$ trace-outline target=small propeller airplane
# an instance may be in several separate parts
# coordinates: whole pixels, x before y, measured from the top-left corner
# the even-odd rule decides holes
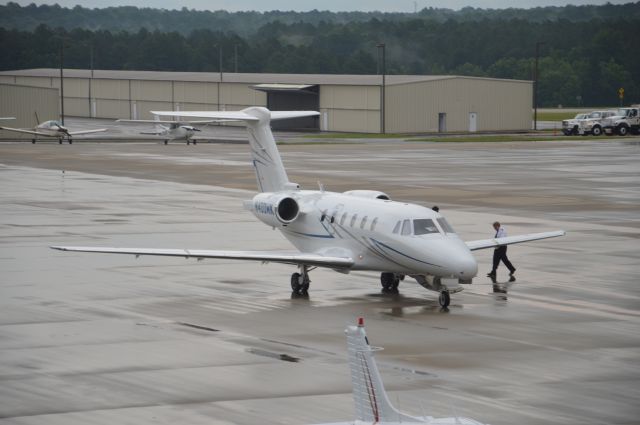
[[[82,135],[107,131],[107,129],[96,129],[88,130],[70,131],[62,125],[60,121],[55,120],[51,120],[40,123],[36,113],[36,118],[37,126],[31,129],[20,129],[0,126],[0,130],[29,134],[36,136],[32,139],[32,143],[35,144],[37,140],[37,136],[46,137],[57,138],[59,143],[62,144],[63,140],[66,139],[70,145],[73,141],[72,136]]]
[[[188,146],[190,143],[197,144],[197,141],[193,137],[196,132],[202,132],[199,128],[194,127],[192,124],[199,124],[203,125],[220,122],[220,120],[198,120],[194,121],[172,120],[137,120],[119,119],[115,122],[142,123],[151,123],[156,124],[156,131],[150,132],[142,132],[139,134],[163,136],[165,145],[176,140],[185,140]]]
[[[367,337],[363,318],[359,318],[356,326],[351,325],[346,328],[348,355],[352,384],[352,393],[355,405],[356,417],[355,421],[320,424],[315,425],[415,425],[419,424],[440,425],[484,425],[473,419],[459,416],[438,418],[431,416],[411,416],[401,412],[392,405],[386,392],[373,353],[383,349],[371,346]]]
[[[309,272],[318,267],[328,268],[346,274],[356,270],[379,271],[383,291],[396,292],[400,281],[409,276],[428,290],[439,292],[439,304],[445,309],[450,303],[450,293],[462,291],[461,283],[470,283],[477,273],[478,265],[471,251],[518,243],[563,236],[565,231],[556,231],[463,242],[440,212],[419,205],[391,200],[387,194],[373,190],[353,190],[341,193],[318,190],[301,190],[299,185],[289,181],[270,127],[270,121],[320,115],[315,111],[271,111],[262,107],[252,107],[239,111],[157,111],[152,113],[161,116],[181,116],[243,122],[247,128],[252,161],[260,192],[250,200],[244,201],[244,207],[265,224],[280,231],[297,248],[298,252],[254,251],[58,246],[50,248],[66,251],[142,255],[172,256],[197,259],[214,258],[283,263],[297,266],[299,270],[291,275],[290,283],[293,294],[307,294],[310,284]]]

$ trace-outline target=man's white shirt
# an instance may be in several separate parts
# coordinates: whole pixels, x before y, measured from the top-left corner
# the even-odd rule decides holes
[[[507,235],[506,229],[502,226],[497,230],[495,238],[499,238],[506,237]]]

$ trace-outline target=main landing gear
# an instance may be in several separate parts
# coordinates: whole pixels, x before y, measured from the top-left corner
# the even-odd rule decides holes
[[[450,296],[449,291],[441,291],[438,299],[439,303],[442,308],[447,308],[450,304]]]
[[[299,268],[300,272],[293,273],[291,276],[291,284],[292,294],[301,295],[307,295],[310,284],[310,280],[308,272],[313,269],[309,269],[309,266],[304,265],[300,265]]]

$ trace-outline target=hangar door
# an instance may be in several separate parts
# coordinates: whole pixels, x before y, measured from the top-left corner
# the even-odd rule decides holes
[[[267,93],[267,108],[273,111],[287,111],[306,110],[319,111],[319,85],[287,84],[259,84],[251,87],[257,90],[263,91]],[[271,123],[272,128],[276,130],[319,130],[319,117],[305,117],[300,118],[277,121]]]

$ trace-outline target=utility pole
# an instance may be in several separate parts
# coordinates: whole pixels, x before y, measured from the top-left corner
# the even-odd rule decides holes
[[[236,43],[234,46],[234,69],[235,73],[238,73],[238,46]]]
[[[63,74],[64,60],[64,41],[62,38],[60,48],[60,91],[61,119],[61,123],[64,127],[64,116],[65,118],[64,109],[64,78]]]
[[[223,80],[222,61],[222,46],[220,45],[218,46],[219,54],[219,81],[217,95],[218,111],[222,110],[221,107],[220,100],[221,102],[221,89]]]
[[[380,107],[381,115],[381,124],[380,126],[382,135],[386,133],[385,122],[385,98],[386,92],[385,94],[386,88],[386,47],[384,43],[378,43],[376,47],[380,50],[381,48],[382,54],[382,75],[381,98],[381,103]]]
[[[89,117],[93,118],[94,117],[92,112],[92,81],[94,77],[94,52],[93,43],[91,43],[90,48],[90,76],[88,88],[89,106]]]
[[[546,43],[538,41],[536,44],[535,62],[534,89],[534,130],[537,130],[537,120],[538,98],[539,74],[538,61],[539,63],[540,46]]]

